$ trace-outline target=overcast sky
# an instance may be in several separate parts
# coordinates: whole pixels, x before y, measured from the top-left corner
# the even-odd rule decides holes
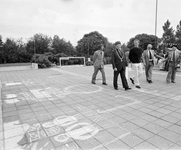
[[[110,42],[114,42],[118,40],[126,44],[129,40],[131,38],[138,34],[146,33],[155,35],[155,20],[156,0],[0,0],[0,34],[4,41],[7,37],[11,37],[17,39],[22,37],[25,40],[31,37],[37,33],[42,33],[51,36],[57,35],[61,38],[63,38],[67,41],[69,41],[74,45],[76,45],[76,42],[82,38],[84,34],[89,33],[93,31],[97,31],[107,37]],[[161,37],[163,33],[162,27],[167,19],[171,21],[171,25],[175,29],[181,19],[181,0],[158,0],[158,9],[157,32],[157,36]]]

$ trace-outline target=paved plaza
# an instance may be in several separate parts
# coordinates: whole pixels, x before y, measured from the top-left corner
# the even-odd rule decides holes
[[[91,78],[93,71],[93,66],[79,66],[57,67],[49,69],[39,69],[35,70],[31,69],[21,70],[15,69],[10,71],[4,70],[0,70],[0,89],[1,93],[0,108],[0,150],[89,150],[177,150],[181,150],[181,72],[177,72],[176,83],[166,84],[166,71],[153,70],[153,84],[146,83],[145,73],[140,77],[141,89],[136,89],[129,81],[129,84],[132,90],[126,92],[122,87],[120,77],[119,80],[119,90],[114,90],[112,83],[113,77],[112,65],[106,65],[105,70],[108,85],[102,85],[101,73],[99,72],[95,85],[91,84]]]

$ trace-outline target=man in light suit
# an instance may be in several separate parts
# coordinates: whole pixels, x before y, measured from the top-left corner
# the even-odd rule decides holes
[[[156,60],[155,62],[155,57],[159,58],[163,58],[161,56],[157,55],[154,51],[153,49],[152,51],[152,45],[150,44],[147,45],[147,51],[146,49],[143,53],[142,59],[143,57],[143,62],[145,69],[145,73],[147,82],[149,83],[153,83],[152,79],[152,75],[153,65],[154,67]]]
[[[172,47],[172,51],[169,51],[167,59],[169,65],[168,72],[166,80],[167,83],[171,83],[169,82],[175,83],[175,79],[176,75],[177,65],[180,63],[181,53],[176,47]]]
[[[92,84],[97,84],[95,83],[96,79],[96,78],[98,71],[100,71],[102,75],[102,83],[103,85],[107,85],[106,80],[104,68],[104,45],[102,44],[99,45],[99,50],[95,51],[93,56],[93,60],[94,72],[92,76]]]
[[[124,52],[121,48],[121,44],[118,40],[117,43],[116,41],[114,45],[115,45],[114,51],[113,49],[112,54],[112,58],[111,56],[112,62],[112,66],[114,71],[114,75],[113,84],[115,90],[118,90],[118,86],[117,81],[119,73],[120,74],[122,82],[122,85],[125,90],[129,90],[132,88],[129,88],[125,74],[125,70],[127,65],[128,65],[127,63],[126,56]]]

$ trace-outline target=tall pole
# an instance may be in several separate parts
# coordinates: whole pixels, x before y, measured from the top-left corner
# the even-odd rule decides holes
[[[34,54],[36,54],[35,43],[35,38],[34,41]]]
[[[157,14],[158,4],[158,0],[156,0],[156,7],[155,20],[155,35],[156,41],[155,45],[156,43],[156,49],[157,47],[157,43],[158,45],[157,40]]]

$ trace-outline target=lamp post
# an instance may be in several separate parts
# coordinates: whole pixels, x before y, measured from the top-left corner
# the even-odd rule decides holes
[[[88,43],[88,61],[92,61],[90,60],[89,51],[89,41]]]
[[[156,6],[155,19],[155,32],[156,44],[155,42],[156,45],[156,49],[157,47],[157,18],[158,4],[158,0],[156,0]]]
[[[35,43],[35,38],[34,41],[34,56],[36,54]]]

